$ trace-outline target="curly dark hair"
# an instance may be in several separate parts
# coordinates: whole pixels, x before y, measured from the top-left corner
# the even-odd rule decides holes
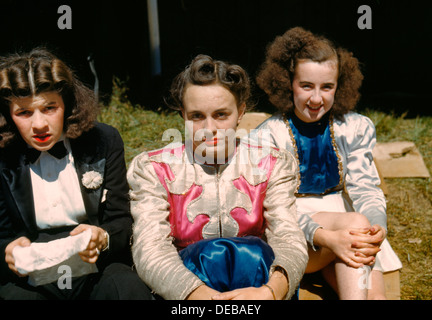
[[[274,41],[268,46],[265,60],[258,72],[256,80],[258,85],[268,96],[271,103],[281,112],[285,114],[293,110],[294,108],[292,85],[295,69],[300,60],[311,60],[319,63],[334,59],[338,62],[338,85],[336,90],[334,103],[330,111],[336,118],[341,119],[343,115],[354,109],[360,97],[359,90],[361,86],[363,78],[358,60],[354,57],[352,53],[343,48],[334,46],[336,45],[325,37],[315,34],[300,27],[296,27],[290,29],[280,36],[276,37]]]
[[[238,107],[244,103],[248,109],[252,104],[250,100],[251,94],[251,84],[247,72],[240,66],[222,61],[216,60],[206,55],[197,55],[187,67],[179,74],[175,77],[171,85],[170,92],[170,97],[166,98],[166,102],[170,108],[179,111],[183,110],[183,101],[185,90],[188,85],[198,85],[203,86],[215,83],[220,84],[229,90],[234,95]]]
[[[50,91],[57,91],[61,96],[65,104],[64,131],[67,138],[77,138],[84,132],[89,130],[94,126],[98,113],[98,107],[96,98],[92,90],[88,88],[76,77],[74,73],[66,64],[45,48],[39,47],[27,53],[21,54],[14,54],[4,57],[0,57],[0,148],[4,148],[20,136],[16,127],[10,115],[9,107],[11,98],[20,98],[27,97]]]

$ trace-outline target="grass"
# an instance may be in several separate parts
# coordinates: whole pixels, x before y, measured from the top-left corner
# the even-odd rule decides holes
[[[401,280],[401,300],[432,300],[432,239],[431,235],[432,217],[432,188],[431,179],[413,179],[385,179],[389,193],[387,197],[388,203],[388,238],[393,248],[398,255],[403,265],[400,276]],[[110,103],[102,108],[99,120],[112,125],[119,130],[125,144],[125,156],[127,165],[137,155],[143,151],[160,148],[169,143],[163,140],[163,134],[168,128],[178,129],[184,137],[184,120],[175,112],[164,112],[160,113],[146,110],[140,106],[134,106],[127,99],[126,90],[121,82],[114,80],[113,94]],[[432,117],[418,117],[414,119],[408,119],[404,116],[370,110],[361,112],[372,119],[377,129],[377,142],[406,141],[413,141],[422,155],[429,172],[432,172]]]
[[[170,142],[163,139],[163,133],[170,128],[179,130],[184,137],[184,120],[175,112],[171,112],[159,113],[143,109],[139,106],[135,106],[130,103],[127,98],[126,90],[123,83],[118,80],[114,80],[113,87],[113,92],[110,103],[106,106],[102,106],[99,121],[109,124],[118,129],[122,137],[125,144],[125,160],[128,165],[134,157],[144,151],[152,150],[160,148],[168,144]]]
[[[403,179],[385,179],[388,190],[388,203],[387,212],[388,218],[389,240],[404,266],[401,272],[401,299],[412,300],[432,300],[432,229],[432,186],[431,179],[413,178],[405,178]],[[419,150],[430,173],[432,172],[432,117],[419,117],[412,119],[406,119],[405,115],[399,116],[372,111],[366,111],[365,115],[369,116],[377,127],[377,141],[381,142],[404,141],[413,141]]]

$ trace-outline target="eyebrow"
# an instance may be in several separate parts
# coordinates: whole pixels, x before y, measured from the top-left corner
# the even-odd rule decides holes
[[[299,81],[300,84],[314,84],[313,82],[307,81]],[[333,86],[337,84],[334,82],[326,82],[321,85],[331,85]]]
[[[215,110],[211,113],[220,112],[225,112],[229,110],[229,109],[225,107],[221,107],[221,108]],[[203,111],[201,110],[191,110],[187,112],[187,114],[198,113],[203,113]]]
[[[47,103],[43,106],[55,105],[58,103],[56,101],[52,101]]]
[[[17,104],[18,108],[17,106],[16,112],[17,111],[27,110],[31,108],[27,106],[24,106],[24,107]],[[55,101],[51,101],[49,102],[48,102],[44,104],[43,103],[43,107],[55,105],[57,105],[57,102]]]

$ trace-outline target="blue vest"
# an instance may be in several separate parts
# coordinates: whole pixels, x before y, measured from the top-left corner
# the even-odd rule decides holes
[[[299,163],[300,179],[300,183],[298,191],[298,195],[307,194],[321,195],[331,193],[341,189],[338,158],[333,141],[330,122],[328,113],[322,117],[319,121],[311,123],[306,123],[302,121],[293,113],[288,116],[288,121],[294,140]]]

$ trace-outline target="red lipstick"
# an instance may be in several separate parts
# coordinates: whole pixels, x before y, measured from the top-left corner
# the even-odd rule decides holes
[[[39,135],[34,135],[33,137],[36,141],[40,142],[44,142],[48,141],[48,139],[52,136],[48,134],[41,134]]]
[[[218,139],[216,138],[215,138],[211,140],[205,140],[205,144],[210,145],[216,145],[218,143]]]

